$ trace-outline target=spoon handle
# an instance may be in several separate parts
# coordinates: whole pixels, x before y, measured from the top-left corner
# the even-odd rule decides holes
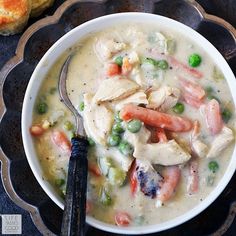
[[[85,229],[86,207],[87,178],[88,160],[87,162],[88,141],[84,138],[78,137],[74,137],[71,141],[72,145],[71,158],[70,156],[69,164],[67,184],[66,194],[65,201],[65,205],[62,222],[61,229],[61,236],[84,236]]]

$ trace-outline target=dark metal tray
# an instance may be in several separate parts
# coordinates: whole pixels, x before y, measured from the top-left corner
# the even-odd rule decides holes
[[[84,1],[74,0],[69,0],[62,4],[58,9],[54,15],[43,19],[34,24],[24,33],[19,42],[15,56],[3,67],[0,74],[0,160],[2,163],[2,178],[5,189],[8,194],[15,203],[24,209],[30,212],[33,221],[39,230],[44,235],[51,235],[59,233],[62,214],[61,209],[55,205],[43,191],[33,175],[26,159],[22,143],[20,122],[21,124],[21,112],[24,95],[30,77],[36,65],[47,50],[56,40],[75,27],[86,21],[103,15],[121,12],[133,11],[148,12],[163,15],[172,18],[185,24],[193,28],[209,40],[222,53],[236,75],[236,32],[234,28],[222,19],[211,15],[206,14],[200,5],[193,1],[175,0],[97,0]],[[236,229],[236,222],[235,218],[236,212],[236,189],[234,185],[236,178],[235,174],[231,181],[217,200],[201,214],[189,221],[175,228],[156,234],[161,236],[174,235],[222,235],[227,231],[227,235],[235,235]],[[87,226],[87,235],[114,235]]]

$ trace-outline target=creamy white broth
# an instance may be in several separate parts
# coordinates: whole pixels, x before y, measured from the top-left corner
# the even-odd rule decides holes
[[[130,24],[128,25],[118,25],[101,32],[92,34],[88,37],[78,42],[78,45],[71,49],[74,54],[69,67],[67,85],[69,95],[75,107],[79,109],[80,105],[83,100],[83,94],[88,93],[95,94],[99,86],[104,79],[109,78],[106,74],[106,67],[108,63],[113,61],[116,56],[135,51],[139,57],[153,57],[149,50],[154,44],[148,42],[148,37],[156,32],[160,32],[168,39],[172,39],[176,45],[173,55],[178,60],[187,65],[189,55],[196,53],[201,55],[202,61],[199,67],[195,68],[203,73],[203,78],[199,79],[193,78],[181,70],[181,68],[170,68],[165,71],[158,71],[163,74],[163,78],[149,79],[145,81],[145,74],[141,68],[140,70],[141,60],[137,67],[140,71],[140,75],[147,84],[143,89],[148,89],[150,80],[155,89],[166,85],[173,87],[180,88],[179,80],[177,74],[194,81],[199,84],[204,88],[211,86],[214,91],[213,95],[217,97],[221,103],[221,107],[226,107],[230,108],[233,114],[226,126],[234,129],[234,106],[228,86],[225,80],[214,80],[213,72],[215,65],[213,59],[200,47],[194,44],[184,37],[174,32],[170,32],[166,29],[160,26],[146,25],[141,24],[137,25]],[[181,174],[180,181],[176,188],[172,197],[161,206],[157,206],[157,200],[144,195],[139,189],[134,198],[131,194],[128,177],[123,186],[109,186],[109,193],[113,203],[109,206],[103,206],[99,200],[99,190],[106,180],[105,176],[99,177],[90,173],[88,179],[88,199],[92,202],[93,206],[89,214],[102,221],[115,224],[114,216],[116,212],[124,211],[128,213],[132,219],[129,225],[135,225],[154,224],[166,221],[174,218],[184,213],[193,208],[208,195],[215,188],[225,171],[231,157],[234,146],[233,141],[219,156],[213,159],[208,159],[205,157],[197,159],[199,163],[199,188],[197,192],[193,194],[189,194],[187,190],[187,184],[189,176],[189,172],[188,163],[180,164]],[[68,121],[74,122],[71,114],[61,102],[57,91],[52,92],[51,89],[57,87],[58,79],[61,67],[67,56],[70,52],[67,52],[59,59],[45,79],[43,83],[38,97],[38,101],[45,97],[45,101],[48,106],[48,111],[44,114],[38,115],[36,111],[33,116],[34,124],[43,124],[45,120],[51,123],[49,128],[41,135],[35,138],[35,146],[41,163],[45,173],[45,179],[52,183],[58,189],[58,193],[65,192],[65,182],[59,187],[55,185],[55,180],[62,179],[66,180],[66,175],[68,166],[69,154],[61,152],[51,140],[51,133],[55,130],[63,131],[69,140],[73,132],[73,129],[69,131],[64,128],[64,123]],[[102,62],[95,53],[94,46],[97,40],[105,37],[114,38],[118,41],[133,45],[134,46],[117,53],[106,62]],[[119,153],[117,147],[105,147],[97,144],[93,147],[90,147],[88,160],[92,163],[96,165],[97,157],[104,156],[110,157],[117,166],[126,171],[127,163],[131,161],[131,157],[127,157]],[[196,109],[185,102],[181,100],[185,107],[185,111],[179,115],[174,113],[172,109],[168,109],[167,113],[189,118],[191,120],[199,119],[201,127],[200,139],[208,146],[212,143],[215,137],[211,135],[207,127],[204,115],[200,109]],[[208,163],[212,160],[217,160],[219,167],[215,174],[212,174],[208,167]],[[191,130],[190,132],[178,133],[178,138],[182,138],[188,141],[186,145],[189,145]],[[128,77],[134,81],[136,74],[131,72]],[[116,107],[110,102],[107,106],[112,110]],[[214,178],[214,183],[209,184],[209,176]],[[137,42],[132,38],[139,39]],[[210,101],[205,98],[205,102]],[[49,120],[55,120],[55,123]],[[79,112],[83,115],[83,111]],[[125,163],[123,167],[121,163]]]

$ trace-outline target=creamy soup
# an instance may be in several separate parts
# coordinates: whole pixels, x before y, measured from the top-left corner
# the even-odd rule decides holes
[[[73,51],[73,57],[69,66],[67,83],[68,93],[73,103],[83,117],[85,130],[90,144],[88,158],[89,166],[87,200],[87,214],[107,223],[128,226],[155,224],[175,218],[193,208],[207,196],[217,185],[224,173],[231,157],[234,147],[234,106],[228,85],[223,75],[203,48],[193,43],[186,37],[175,32],[169,32],[166,27],[138,24],[117,25],[104,31],[91,34],[62,56],[53,67],[45,78],[37,98],[31,131],[31,135],[35,136],[35,146],[45,174],[44,178],[54,186],[62,197],[65,193],[70,147],[70,139],[73,135],[75,126],[73,116],[60,100],[57,87],[59,75],[62,65],[68,55]]]

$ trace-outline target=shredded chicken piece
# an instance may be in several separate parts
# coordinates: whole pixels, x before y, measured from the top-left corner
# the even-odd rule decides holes
[[[154,50],[155,49],[160,53],[162,53],[167,54],[168,52],[167,41],[165,37],[162,33],[158,32],[155,32],[155,46]]]
[[[137,48],[140,44],[141,45],[145,44],[147,40],[146,39],[146,35],[142,32],[138,30],[134,27],[129,27],[127,30],[126,34],[124,36],[124,40],[125,40],[131,44],[129,45],[133,48]]]
[[[204,143],[202,141],[199,136],[200,136],[200,124],[198,120],[194,121],[194,127],[193,131],[191,135],[191,144],[193,152],[199,157],[201,158],[206,157],[207,154],[209,149],[208,150],[208,146]]]
[[[136,65],[135,65],[132,70],[130,74],[130,75],[135,82],[140,86],[145,87],[147,87],[146,81],[145,80],[141,74],[140,71],[139,67]]]
[[[103,62],[109,59],[115,54],[125,49],[128,46],[124,43],[122,42],[118,42],[114,40],[116,39],[100,38],[98,39],[97,39],[94,45],[94,50],[97,56],[101,62]]]
[[[158,173],[148,161],[143,161],[138,160],[136,170],[137,178],[141,192],[145,193],[143,194],[152,198],[155,198],[159,192],[163,181],[163,177]]]
[[[113,114],[104,104],[98,105],[93,103],[92,100],[92,95],[90,94],[84,94],[84,104],[85,106],[83,114],[84,121],[84,125],[86,132],[95,142],[100,144],[104,146],[106,145],[106,141],[111,129],[113,121]]]
[[[166,166],[172,165],[176,165],[184,163],[188,161],[191,157],[189,153],[182,149],[182,148],[175,140],[171,140],[165,143],[151,143],[143,144],[139,143],[139,145],[135,145],[134,147],[134,151],[133,156],[138,159],[145,159],[149,160],[151,164],[158,164]]]
[[[209,150],[207,145],[204,143],[199,139],[194,139],[192,142],[192,147],[194,151],[194,152],[198,157],[202,158],[206,157],[208,150]]]
[[[211,147],[207,155],[207,158],[213,158],[218,157],[223,150],[234,140],[234,136],[233,131],[229,128],[225,126],[224,126],[221,132],[217,135],[216,136],[212,143]]]
[[[131,103],[137,105],[142,104],[146,104],[144,105],[148,104],[148,101],[146,95],[143,91],[139,91],[122,100],[117,101],[115,104],[115,105],[116,110],[120,110],[122,109],[124,105]]]
[[[139,89],[139,85],[133,81],[128,79],[122,78],[111,78],[109,79],[103,80],[96,93],[93,99],[94,103],[101,103],[101,102],[117,100],[122,99],[134,93]]]
[[[179,99],[180,95],[180,90],[177,88],[170,87],[168,86],[164,86],[157,90],[151,92],[149,95],[148,99],[149,103],[148,107],[153,109],[157,109],[161,111],[166,111],[174,106],[175,106]]]
[[[138,54],[134,51],[132,51],[132,52],[128,54],[128,60],[130,64],[135,64],[140,62]]]

